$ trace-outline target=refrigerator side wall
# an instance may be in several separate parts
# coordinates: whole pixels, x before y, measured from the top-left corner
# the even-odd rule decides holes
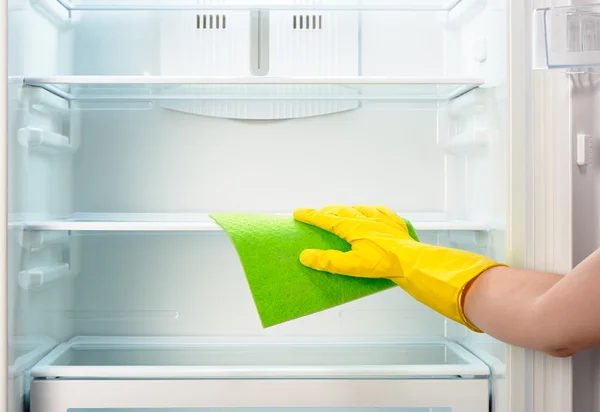
[[[2,327],[6,334],[3,341],[8,343],[7,366],[2,369],[8,376],[8,382],[0,387],[8,389],[8,411],[13,412],[20,411],[27,407],[27,395],[29,383],[28,370],[57,343],[71,336],[71,320],[68,315],[72,292],[69,281],[46,285],[42,288],[28,288],[25,279],[29,273],[37,274],[42,267],[52,269],[61,265],[64,254],[61,245],[34,245],[28,242],[21,225],[26,216],[53,216],[70,212],[71,172],[71,159],[35,151],[18,139],[24,130],[31,129],[57,133],[72,123],[68,111],[46,105],[51,99],[42,99],[32,90],[23,86],[23,77],[30,73],[44,72],[51,75],[70,64],[65,45],[70,39],[68,28],[56,25],[51,16],[34,10],[29,1],[9,0],[7,4],[7,51],[1,55],[7,57],[7,73],[3,73],[7,83],[6,99],[1,100],[8,103],[0,111],[5,118],[6,136],[0,153],[2,194],[1,223],[7,236],[2,242],[0,260],[6,267],[5,299],[0,298],[7,325]]]

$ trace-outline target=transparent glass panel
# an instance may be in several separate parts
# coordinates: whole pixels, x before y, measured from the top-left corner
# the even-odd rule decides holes
[[[434,408],[417,408],[411,407],[409,408],[188,408],[155,408],[151,409],[135,408],[110,409],[100,408],[69,408],[68,412],[452,412],[452,408],[442,408],[438,407]]]
[[[192,349],[147,349],[143,348],[129,349],[95,349],[74,347],[58,358],[54,364],[58,366],[228,366],[304,366],[317,365],[321,366],[370,365],[462,365],[468,362],[443,345],[419,346],[403,346],[349,347],[338,346],[324,347],[298,347],[293,345],[276,347],[270,346],[248,347],[241,344],[233,348],[207,347]]]
[[[78,213],[68,217],[51,220],[39,220],[23,222],[23,229],[29,232],[42,231],[193,231],[221,231],[220,227],[213,221],[207,213],[179,213],[163,214],[141,213],[104,214],[100,213]],[[416,230],[427,232],[436,231],[485,231],[489,228],[485,223],[465,220],[447,219],[443,215],[429,214],[401,214],[411,221]],[[282,215],[291,217],[291,213]]]
[[[124,1],[118,0],[57,0],[70,10],[133,10],[138,9],[142,10],[154,8],[167,9],[181,9],[188,8],[205,9],[216,8],[225,10],[232,9],[269,9],[274,10],[297,9],[326,10],[330,9],[349,10],[355,9],[363,10],[449,10],[461,1],[459,0],[370,0],[366,2],[359,0],[327,0],[314,4],[308,1],[303,2],[295,0],[256,0],[252,1],[240,0],[229,0],[223,1],[216,5],[209,0],[179,0],[175,1],[163,0],[128,0]]]
[[[296,79],[262,78],[181,78],[107,77],[73,77],[33,78],[24,79],[26,84],[40,87],[71,100],[93,101],[144,100],[196,100],[200,101],[231,100],[292,100],[296,101],[309,100],[448,100],[461,95],[483,84],[482,79],[407,78],[387,78],[383,79],[364,77],[346,78],[300,78]]]

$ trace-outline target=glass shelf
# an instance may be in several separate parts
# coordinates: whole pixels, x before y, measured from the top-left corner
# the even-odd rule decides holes
[[[34,367],[31,372],[32,377],[147,379],[216,378],[321,378],[325,377],[364,378],[384,377],[402,379],[425,377],[446,378],[481,378],[489,376],[489,370],[484,363],[460,346],[440,338],[370,343],[366,342],[302,341],[264,341],[248,339],[189,338],[94,337],[77,337],[60,345]]]
[[[379,407],[373,408],[363,407],[365,408],[356,407],[348,408],[340,407],[336,408],[294,407],[262,407],[260,412],[347,412],[350,410],[353,412],[453,412],[452,408],[440,407],[403,407],[383,408]],[[69,412],[173,412],[173,408],[166,407],[164,408],[156,408],[125,408],[103,409],[99,411],[98,408],[69,408]],[[186,412],[247,412],[257,409],[244,407],[224,407],[214,408],[209,407],[205,408],[187,408]]]
[[[600,4],[579,6],[567,6],[538,9],[534,11],[533,26],[533,48],[534,54],[533,63],[535,69],[574,68],[596,66],[600,65]]]
[[[103,11],[112,10],[116,11],[155,10],[182,10],[186,9],[203,10],[250,10],[254,9],[279,10],[366,10],[412,10],[435,11],[449,11],[462,0],[320,0],[316,1],[296,0],[229,0],[221,1],[219,5],[210,0],[177,0],[173,1],[167,0],[55,0],[69,11]]]
[[[188,214],[184,213],[174,214],[90,214],[75,214],[66,219],[27,221],[20,223],[12,223],[11,227],[18,226],[27,231],[202,231],[215,232],[223,230],[206,213]],[[445,219],[443,215],[432,214],[414,215],[402,214],[410,220],[417,231],[485,231],[490,229],[485,223],[470,221]]]
[[[24,84],[42,88],[69,101],[145,101],[216,100],[399,100],[437,101],[453,99],[482,85],[485,80],[476,78],[359,77],[291,77],[287,78],[265,77],[182,77],[160,76],[57,76],[49,77],[24,78]]]

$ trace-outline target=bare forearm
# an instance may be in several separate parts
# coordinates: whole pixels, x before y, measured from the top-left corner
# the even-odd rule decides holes
[[[476,279],[467,291],[464,307],[466,317],[482,330],[502,341],[516,345],[540,350],[544,350],[546,343],[537,329],[536,314],[534,309],[537,301],[555,285],[559,282],[562,276],[553,274],[527,271],[503,267],[498,267],[486,271]]]
[[[576,351],[600,345],[600,249],[578,266],[567,277],[549,273],[527,271],[503,267],[493,268],[480,275],[469,287],[466,293],[464,309],[468,319],[487,333],[505,342],[550,353],[557,356],[567,356]]]

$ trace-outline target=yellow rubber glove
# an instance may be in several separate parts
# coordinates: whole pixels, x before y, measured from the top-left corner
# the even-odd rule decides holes
[[[419,243],[410,237],[406,223],[390,209],[380,206],[354,206],[332,205],[319,210],[307,209],[299,209],[294,212],[294,219],[312,225],[333,233],[350,243],[353,249],[349,252],[314,250],[306,250],[301,253],[300,260],[304,265],[317,270],[357,277],[390,279],[416,299],[445,316],[478,332],[482,332],[467,320],[462,309],[463,292],[470,281],[489,268],[502,265],[485,257],[469,252]]]

